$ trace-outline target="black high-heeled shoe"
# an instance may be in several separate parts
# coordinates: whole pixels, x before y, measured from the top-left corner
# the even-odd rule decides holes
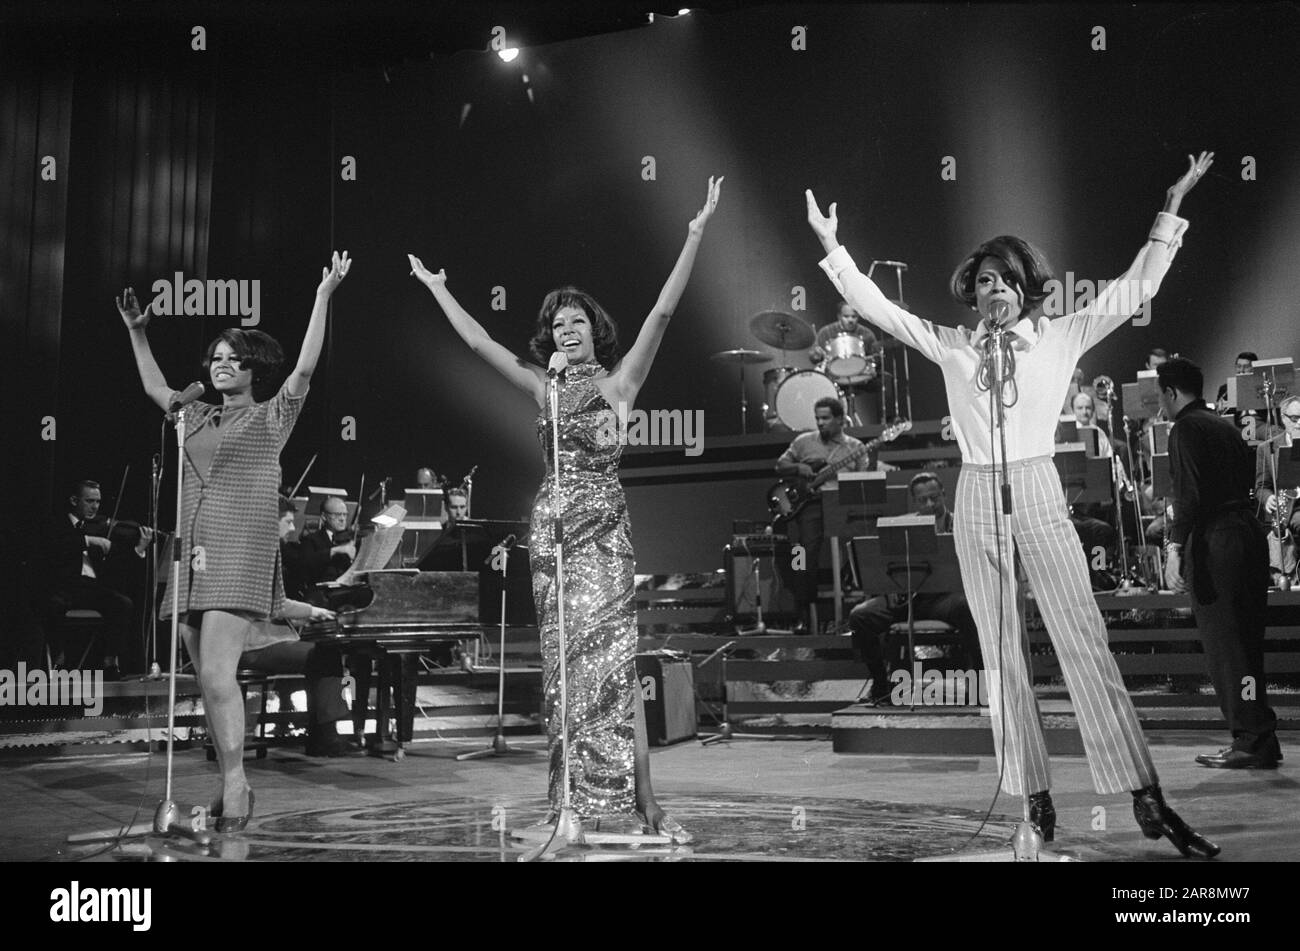
[[[1185,858],[1194,854],[1203,858],[1212,858],[1221,852],[1221,848],[1193,830],[1165,803],[1159,784],[1133,791],[1133,808],[1135,818],[1145,837],[1149,839],[1168,838]]]
[[[248,797],[248,811],[244,816],[228,817],[223,815],[217,818],[215,831],[223,834],[243,832],[254,810],[255,794],[250,787]]]
[[[1042,836],[1044,842],[1053,842],[1057,815],[1049,791],[1045,790],[1029,796],[1029,818],[1031,823],[1037,827]]]

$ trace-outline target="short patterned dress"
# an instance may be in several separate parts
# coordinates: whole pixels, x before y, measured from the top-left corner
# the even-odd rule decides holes
[[[300,413],[306,395],[291,396],[284,385],[270,400],[232,409],[200,402],[184,408],[185,450],[184,492],[177,541],[182,553],[178,607],[182,618],[187,611],[224,610],[265,618],[278,613],[285,595],[278,532],[278,499],[281,471],[279,458]],[[171,617],[173,592],[171,564],[159,567],[167,572],[167,588],[159,616]]]

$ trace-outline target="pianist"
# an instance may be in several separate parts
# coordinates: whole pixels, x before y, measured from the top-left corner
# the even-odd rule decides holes
[[[278,617],[250,624],[239,666],[272,675],[289,674],[303,675],[306,681],[308,725],[306,753],[314,757],[334,757],[346,755],[355,748],[338,733],[336,724],[349,718],[350,712],[343,698],[343,666],[340,652],[336,646],[325,643],[310,643],[299,639],[298,632],[291,622],[333,618],[334,612],[286,597]]]

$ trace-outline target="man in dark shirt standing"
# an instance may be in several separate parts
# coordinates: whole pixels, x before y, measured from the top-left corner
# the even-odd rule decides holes
[[[1250,496],[1255,476],[1255,456],[1232,424],[1204,407],[1202,371],[1186,359],[1172,359],[1157,369],[1162,407],[1175,424],[1169,436],[1169,456],[1173,479],[1174,511],[1167,562],[1167,582],[1174,591],[1188,590],[1214,687],[1234,741],[1220,753],[1197,756],[1198,763],[1215,768],[1275,768],[1282,757],[1275,730],[1277,718],[1268,705],[1264,672],[1263,647],[1269,578],[1266,532],[1255,516]]]

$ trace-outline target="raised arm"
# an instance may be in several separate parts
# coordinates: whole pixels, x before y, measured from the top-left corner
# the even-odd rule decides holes
[[[646,318],[636,340],[623,359],[616,373],[614,383],[621,396],[632,402],[646,379],[669,322],[690,277],[705,226],[715,210],[720,197],[724,176],[716,179],[710,176],[706,202],[688,226],[688,236],[676,262],[654,306]]]
[[[336,250],[332,255],[330,267],[322,269],[322,279],[317,289],[315,300],[296,366],[286,382],[286,389],[290,396],[297,397],[305,394],[317,364],[323,344],[329,303],[332,294],[348,273],[352,263],[346,250],[340,255]]]
[[[866,320],[910,345],[934,362],[939,362],[946,347],[959,346],[963,343],[960,333],[952,328],[939,327],[908,312],[889,301],[873,281],[861,273],[837,237],[838,222],[836,202],[829,205],[829,216],[823,215],[811,190],[805,190],[808,221],[827,254],[822,266],[839,292]]]
[[[1154,297],[1178,250],[1187,227],[1187,221],[1177,215],[1182,201],[1212,165],[1214,152],[1202,152],[1199,157],[1188,156],[1189,168],[1167,191],[1165,203],[1150,231],[1148,239],[1126,272],[1106,286],[1087,307],[1069,317],[1077,326],[1069,328],[1071,332],[1079,334],[1082,350],[1086,350],[1117,329]]]
[[[129,331],[131,343],[137,367],[146,395],[162,409],[167,411],[173,390],[167,383],[152,353],[146,334],[146,330],[150,317],[149,311],[150,305],[141,311],[132,287],[127,287],[115,302],[122,318]]]
[[[412,274],[428,288],[457,333],[473,351],[515,386],[532,396],[540,405],[545,396],[545,372],[526,362],[492,339],[485,330],[456,300],[447,288],[445,270],[440,269],[437,273],[431,272],[418,257],[408,254]]]

